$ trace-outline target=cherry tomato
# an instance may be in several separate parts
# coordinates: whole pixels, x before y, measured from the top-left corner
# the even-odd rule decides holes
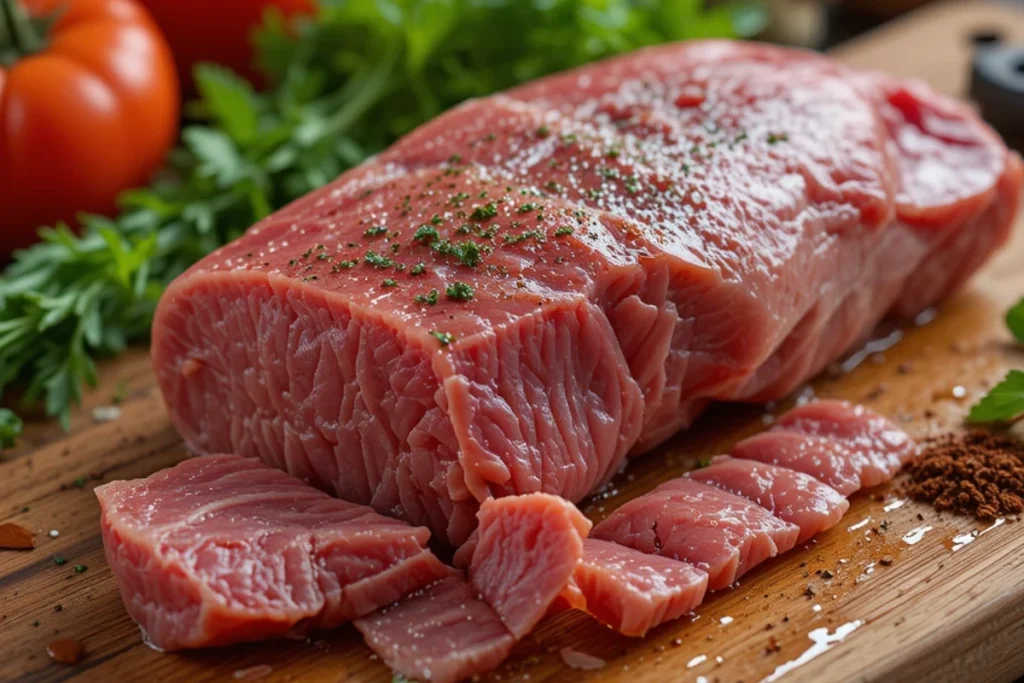
[[[286,17],[298,13],[312,13],[316,0],[143,0],[169,41],[187,91],[192,91],[192,67],[199,62],[214,62],[225,66],[257,83],[262,82],[253,63],[251,33],[262,22],[263,13],[270,7],[277,7]]]
[[[146,183],[176,138],[180,106],[178,81],[169,48],[150,15],[133,0],[0,0],[0,39],[0,254],[30,244],[38,227],[73,220],[78,212],[110,213],[115,209],[115,198],[122,190]],[[53,19],[44,33],[26,19]]]

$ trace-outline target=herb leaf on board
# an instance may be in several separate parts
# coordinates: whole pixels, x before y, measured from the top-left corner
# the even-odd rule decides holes
[[[1024,416],[1024,371],[1018,370],[1010,370],[1002,381],[991,389],[985,397],[972,407],[968,416],[968,421],[974,423],[1005,422],[1013,421]]]

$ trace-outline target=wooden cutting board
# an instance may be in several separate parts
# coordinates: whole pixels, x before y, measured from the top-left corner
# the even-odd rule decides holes
[[[1010,521],[973,538],[974,522],[902,500],[892,485],[855,498],[844,523],[809,544],[758,568],[736,588],[711,596],[692,617],[659,628],[643,640],[624,639],[580,613],[567,613],[545,623],[521,644],[491,680],[694,681],[757,681],[785,674],[785,681],[860,680],[1011,680],[1024,673],[1024,524]],[[343,628],[308,641],[284,641],[181,654],[160,654],[148,648],[124,610],[104,559],[98,532],[98,508],[91,489],[101,481],[146,476],[187,456],[166,415],[143,349],[102,367],[102,385],[90,393],[67,434],[44,422],[29,425],[21,447],[0,457],[0,521],[13,521],[34,530],[37,547],[30,551],[0,551],[0,680],[179,681],[190,683],[251,677],[267,681],[389,681],[390,673],[363,645],[354,629]],[[1019,225],[1013,243],[960,295],[939,310],[935,319],[894,333],[853,369],[812,383],[816,394],[861,401],[901,422],[918,438],[957,427],[970,403],[1011,367],[1024,367],[1024,350],[1012,344],[1001,315],[1024,291],[1024,225]],[[972,32],[996,28],[1012,39],[1024,42],[1024,11],[956,2],[920,12],[834,51],[844,63],[925,78],[944,93],[963,94]],[[693,466],[697,458],[725,451],[733,441],[763,428],[761,407],[721,406],[653,455],[635,463],[607,498],[586,507],[593,518]],[[45,645],[58,637],[74,637],[85,645],[86,657],[75,667],[49,661]],[[559,651],[567,647],[605,659],[604,667],[587,673],[568,668]],[[125,394],[119,419],[100,423],[93,420],[93,408],[110,404],[115,394]],[[965,387],[966,398],[953,398],[956,386]]]

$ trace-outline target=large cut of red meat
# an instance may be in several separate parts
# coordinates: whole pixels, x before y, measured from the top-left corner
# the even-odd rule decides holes
[[[153,331],[153,361],[174,422],[197,451],[253,455],[346,498],[430,528],[457,545],[475,528],[478,503],[490,496],[546,491],[576,502],[608,480],[628,454],[647,451],[691,421],[710,400],[755,401],[779,398],[862,339],[886,313],[914,314],[953,292],[1006,239],[1021,189],[1021,163],[971,110],[916,83],[847,70],[818,55],[756,44],[693,42],[655,48],[552,77],[459,107],[415,131],[375,158],[264,220],[173,282],[161,301]]]

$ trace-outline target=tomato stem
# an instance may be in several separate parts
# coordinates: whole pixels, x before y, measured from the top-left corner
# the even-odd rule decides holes
[[[28,15],[17,0],[0,0],[0,64],[8,65],[12,64],[22,57],[38,51],[42,45],[40,37],[36,32]]]

